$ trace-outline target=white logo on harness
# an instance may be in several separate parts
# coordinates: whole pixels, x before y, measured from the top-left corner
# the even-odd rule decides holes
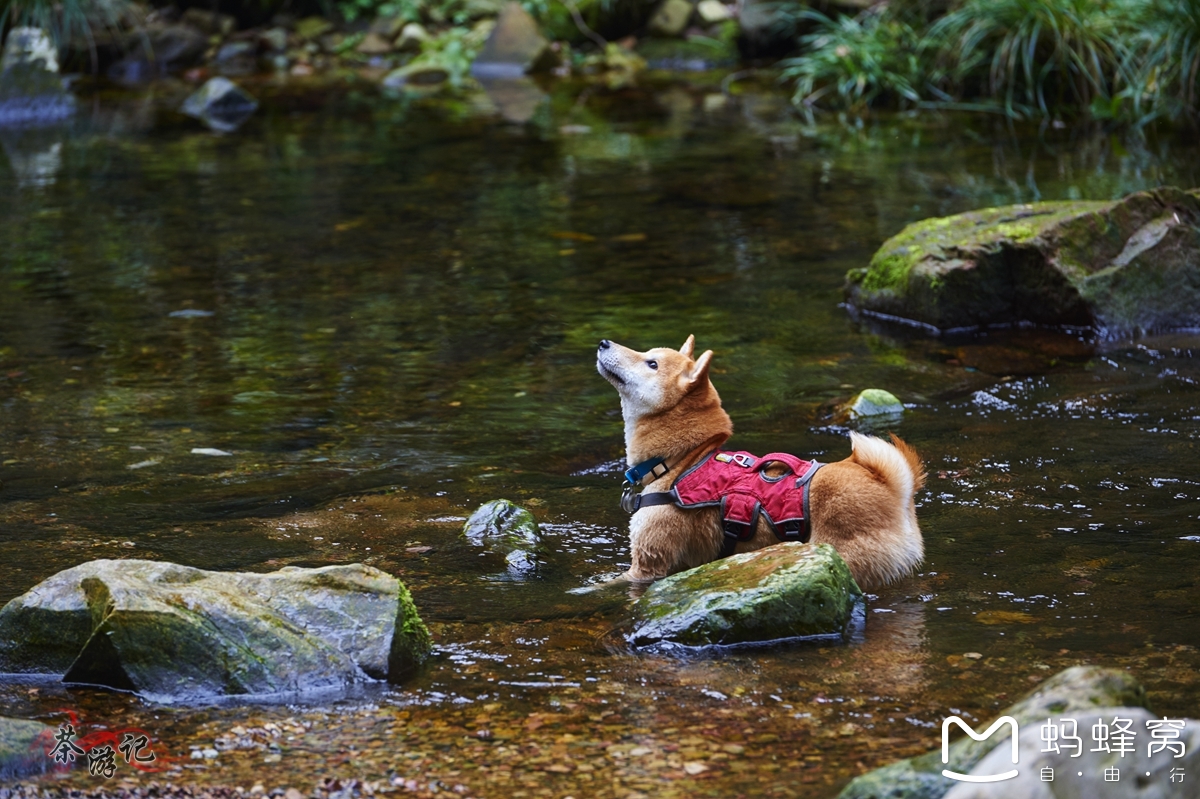
[[[949,730],[952,724],[956,724],[975,741],[982,741],[990,737],[997,729],[1006,724],[1011,726],[1011,758],[1013,765],[1018,765],[1018,724],[1012,716],[1003,716],[998,719],[981,734],[977,733],[958,716],[949,716],[942,723],[942,762],[946,765],[949,761]],[[954,780],[979,783],[997,782],[1013,778],[1019,774],[1017,769],[995,775],[970,775],[957,773],[947,769],[942,771],[943,776]]]

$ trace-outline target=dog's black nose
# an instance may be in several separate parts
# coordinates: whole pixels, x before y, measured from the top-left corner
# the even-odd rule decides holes
[[[604,339],[599,342],[598,350],[604,350],[610,348],[611,344],[610,340]]]

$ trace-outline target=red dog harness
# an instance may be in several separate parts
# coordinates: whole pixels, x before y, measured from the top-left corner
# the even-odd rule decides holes
[[[806,542],[810,535],[809,492],[811,478],[823,464],[816,461],[806,461],[785,453],[770,453],[760,458],[749,453],[717,450],[679,477],[668,492],[643,493],[632,498],[632,512],[651,505],[674,504],[683,509],[720,505],[724,535],[722,557],[732,554],[738,542],[750,539],[760,514],[780,540]],[[776,477],[766,475],[765,468],[775,463],[786,467],[787,471]]]

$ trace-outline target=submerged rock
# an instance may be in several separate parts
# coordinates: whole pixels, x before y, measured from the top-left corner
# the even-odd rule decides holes
[[[214,77],[206,82],[202,87],[186,99],[180,110],[185,114],[201,120],[212,129],[221,132],[233,131],[246,121],[258,107],[257,101],[249,94],[231,81],[223,77]]]
[[[627,640],[636,646],[659,644],[698,646],[764,643],[785,639],[843,636],[863,596],[840,555],[830,546],[786,542],[748,553],[732,556],[666,578],[652,585],[633,607],[637,621]]]
[[[38,721],[0,717],[0,781],[7,781],[33,774],[44,773],[52,762],[46,755],[47,749],[53,746],[54,728]]]
[[[1042,324],[1092,326],[1109,336],[1200,326],[1200,191],[1187,192],[1168,187],[1134,194],[1113,202],[1048,202],[989,209],[915,223],[884,243],[867,268],[847,273],[846,296],[854,309],[915,322],[938,330],[1026,322]]]
[[[63,681],[130,690],[155,700],[196,701],[224,695],[289,693],[343,688],[367,679],[398,679],[420,664],[430,652],[431,640],[404,586],[391,575],[361,564],[305,569],[289,567],[267,574],[211,572],[169,563],[140,560],[97,560],[60,572],[0,609],[0,672],[63,674]]]
[[[495,25],[471,67],[472,75],[478,78],[519,78],[526,73],[544,66],[550,54],[550,43],[541,35],[533,18],[517,2],[509,2],[500,14]]]
[[[499,499],[484,504],[470,516],[464,525],[462,533],[472,544],[485,547],[492,551],[506,554],[514,550],[536,547],[540,541],[540,531],[534,518],[529,511],[505,499]]]
[[[510,577],[523,578],[536,572],[538,564],[536,552],[541,542],[540,531],[536,522],[529,511],[503,498],[482,505],[464,524],[462,534],[472,545],[484,547],[487,551],[505,556],[505,564]]]
[[[17,27],[9,31],[0,62],[0,126],[20,126],[53,124],[71,116],[75,109],[75,99],[64,87],[60,77],[56,50],[47,33],[39,28]]]
[[[1159,749],[1151,756],[1146,722],[1160,717],[1140,707],[1088,708],[1086,716],[1078,719],[1078,735],[1086,741],[1077,757],[1070,748],[1056,747],[1058,751],[1041,751],[1048,746],[1041,738],[1042,723],[1031,723],[1020,731],[1018,749],[1019,774],[1010,780],[982,784],[958,783],[945,795],[945,799],[1060,799],[1093,799],[1176,799],[1185,795],[1196,796],[1196,791],[1184,792],[1182,784],[1172,781],[1171,772],[1177,768],[1187,779],[1200,768],[1200,721],[1192,719],[1171,719],[1182,726],[1173,742],[1174,749]],[[1130,721],[1129,729],[1136,734],[1132,751],[1125,754],[1096,751],[1083,729],[1099,718],[1111,725],[1116,718]],[[974,776],[1000,774],[1013,768],[1010,746],[996,746],[970,773]],[[1117,767],[1118,781],[1105,781],[1105,769]],[[1046,781],[1042,776],[1045,768],[1051,769],[1052,779]]]
[[[1011,716],[1020,727],[1035,727],[1051,716],[1058,717],[1087,713],[1094,714],[1097,708],[1118,707],[1145,707],[1145,690],[1129,673],[1093,666],[1076,666],[1061,672],[1040,685],[1019,701],[997,715]],[[942,770],[947,769],[962,774],[970,773],[982,759],[1001,744],[1010,740],[1008,736],[996,733],[980,742],[966,736],[949,746],[949,762],[942,764],[940,748],[920,756],[895,762],[857,777],[839,794],[838,799],[941,799],[957,783],[941,775]],[[1026,797],[1024,792],[1001,795]],[[974,725],[981,733],[988,725]]]

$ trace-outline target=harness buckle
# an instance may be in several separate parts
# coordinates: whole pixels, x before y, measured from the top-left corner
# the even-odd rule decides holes
[[[747,455],[740,453],[731,456],[731,460],[738,465],[744,468],[749,468],[753,467],[755,463],[755,459]]]
[[[638,509],[638,499],[640,495],[634,493],[634,485],[626,483],[623,488],[622,495],[620,499],[620,507],[626,512],[633,515]]]

